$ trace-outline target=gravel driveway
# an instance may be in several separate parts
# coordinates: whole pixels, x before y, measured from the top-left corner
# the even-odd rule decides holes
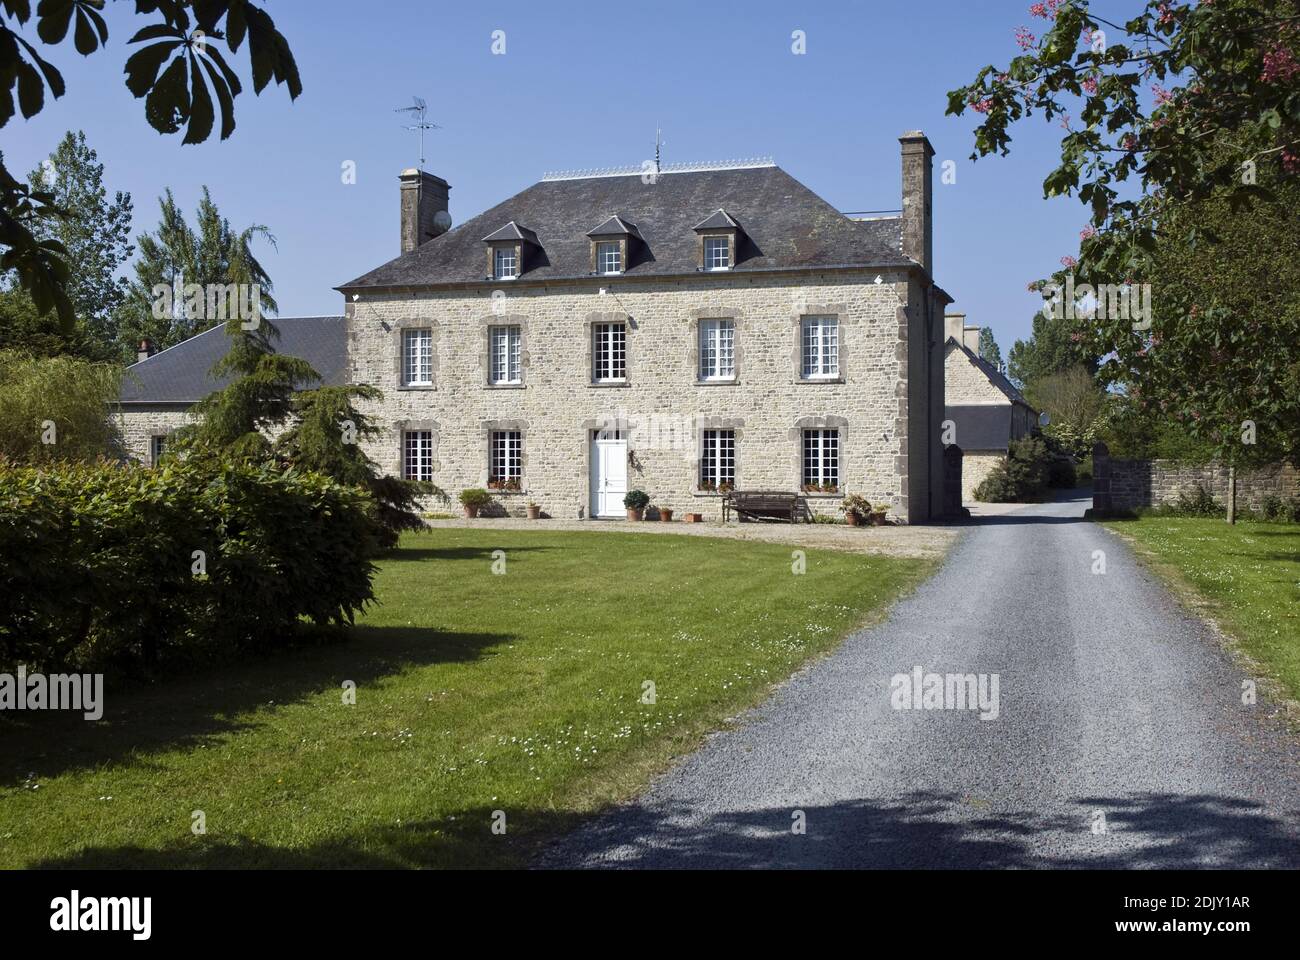
[[[838,651],[795,676],[766,702],[662,777],[638,800],[595,819],[547,850],[540,866],[701,867],[1298,867],[1300,859],[1300,749],[1271,704],[1242,705],[1242,672],[1207,628],[1190,617],[1114,535],[1080,518],[1088,502],[1074,499],[976,519],[937,576],[898,606],[887,622],[852,636]],[[992,705],[992,674],[998,677],[996,710],[956,709],[894,709],[891,701],[918,665],[923,673],[986,675],[985,703]],[[1093,573],[1098,549],[1105,552],[1106,573]]]

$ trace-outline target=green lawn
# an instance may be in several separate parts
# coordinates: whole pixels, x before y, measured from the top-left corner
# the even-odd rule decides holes
[[[126,690],[107,685],[105,721],[11,714],[0,723],[0,866],[423,866],[512,864],[529,857],[540,840],[572,825],[581,814],[626,796],[813,656],[831,649],[850,629],[872,617],[932,569],[931,562],[808,550],[806,574],[792,574],[790,546],[687,536],[448,529],[405,536],[400,552],[383,562],[375,586],[382,603],[366,615],[353,639]],[[343,705],[342,683],[356,682],[356,706]],[[491,573],[496,549],[505,550],[506,575]],[[207,834],[192,833],[191,815],[203,810]],[[505,812],[506,834],[490,830],[496,810]],[[646,680],[655,683],[655,704],[641,703]]]
[[[1110,522],[1109,526],[1135,540],[1141,551],[1155,560],[1156,568],[1196,594],[1206,610],[1228,634],[1239,640],[1243,652],[1282,684],[1288,697],[1300,700],[1300,526],[1291,524],[1241,523],[1231,527],[1224,520],[1146,517],[1139,520]]]

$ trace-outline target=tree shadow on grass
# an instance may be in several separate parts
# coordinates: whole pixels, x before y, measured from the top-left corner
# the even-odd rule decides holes
[[[466,561],[473,560],[489,562],[495,550],[505,550],[509,556],[525,553],[546,551],[551,548],[541,547],[523,547],[509,544],[509,536],[502,536],[499,544],[479,547],[406,547],[381,560],[382,565],[387,566],[413,562],[440,561]]]
[[[348,642],[293,649],[205,670],[200,674],[165,678],[155,686],[129,685],[115,693],[111,679],[105,682],[103,719],[87,722],[80,712],[7,713],[0,727],[0,786],[17,786],[31,772],[45,779],[76,768],[96,767],[145,754],[179,748],[192,750],[216,736],[252,729],[264,721],[238,715],[257,709],[302,701],[326,690],[339,691],[344,680],[356,682],[358,689],[410,667],[475,661],[488,649],[518,639],[512,634],[451,632],[422,627],[357,626]]]
[[[807,834],[793,834],[791,808],[768,808],[698,817],[690,804],[620,807],[582,823],[580,815],[547,809],[506,810],[508,831],[499,837],[491,832],[493,810],[477,807],[435,820],[366,829],[354,835],[296,848],[275,847],[244,837],[228,839],[217,834],[181,839],[166,848],[92,847],[76,854],[35,864],[38,868],[319,868],[492,867],[680,869],[1101,869],[1231,867],[1295,867],[1300,860],[1294,827],[1265,813],[1253,802],[1220,795],[1139,794],[1122,797],[1079,797],[1062,813],[1003,812],[972,816],[971,804],[955,793],[920,791],[889,801],[864,800],[804,806]],[[1092,817],[1097,809],[1106,813],[1107,833],[1092,834]]]

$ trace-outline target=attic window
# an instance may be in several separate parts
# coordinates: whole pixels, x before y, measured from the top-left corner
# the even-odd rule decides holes
[[[518,278],[518,260],[515,246],[499,246],[494,249],[493,272],[493,278],[499,280],[512,280]]]
[[[730,269],[731,263],[731,254],[730,250],[731,238],[728,236],[704,237],[704,269],[709,271],[726,270]]]
[[[616,241],[605,241],[597,243],[596,250],[597,272],[603,275],[617,274],[622,272],[622,261],[621,244]]]

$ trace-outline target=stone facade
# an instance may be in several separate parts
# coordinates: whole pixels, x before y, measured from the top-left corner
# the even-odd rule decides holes
[[[1200,486],[1226,506],[1229,494],[1229,472],[1226,464],[1190,464],[1164,460],[1131,460],[1111,459],[1102,444],[1094,453],[1094,507],[1099,510],[1125,510],[1175,503],[1183,494],[1192,495]],[[1236,482],[1238,507],[1257,511],[1265,496],[1274,495],[1287,499],[1300,495],[1300,473],[1292,465],[1278,465],[1251,471],[1238,471]]]
[[[114,418],[120,433],[123,446],[128,457],[143,464],[152,466],[152,438],[156,436],[165,437],[190,420],[187,413],[190,404],[135,404],[128,407],[119,408]]]
[[[963,351],[954,346],[947,349],[945,360],[945,400],[948,405],[979,404],[1006,404],[1011,403],[1005,394],[990,382],[986,374],[971,362]]]
[[[841,492],[807,497],[815,512],[834,513],[845,491],[891,503],[900,519],[923,520],[940,512],[942,454],[937,435],[943,396],[937,298],[907,271],[836,270],[819,274],[702,276],[690,279],[583,281],[367,294],[347,303],[350,380],[380,386],[385,398],[365,408],[384,432],[365,448],[384,470],[401,476],[403,430],[430,430],[433,437],[433,481],[449,494],[488,484],[488,434],[495,429],[518,429],[523,435],[523,484],[519,492],[493,492],[509,514],[520,515],[530,499],[553,517],[590,515],[590,447],[593,430],[624,429],[628,439],[628,488],[646,490],[655,505],[720,518],[720,497],[699,489],[699,453],[703,429],[735,429],[737,488],[799,490],[803,429],[839,429]],[[840,377],[828,382],[800,378],[800,322],[806,314],[838,317]],[[716,317],[735,321],[735,381],[702,383],[698,378],[698,324]],[[592,325],[612,321],[627,324],[627,378],[617,386],[592,382]],[[488,337],[492,325],[520,326],[522,385],[489,385]],[[433,387],[401,387],[401,337],[407,327],[432,330]]]
[[[997,452],[977,452],[963,453],[962,473],[962,481],[961,485],[963,502],[971,502],[975,500],[974,492],[976,488],[992,471],[1005,455]]]

